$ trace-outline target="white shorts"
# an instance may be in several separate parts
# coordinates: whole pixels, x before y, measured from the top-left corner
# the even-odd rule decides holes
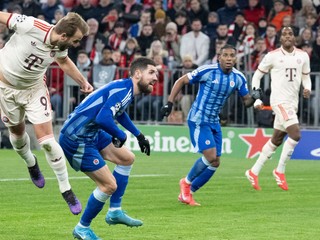
[[[284,132],[286,132],[287,127],[291,126],[295,124],[299,124],[298,117],[296,113],[296,111],[294,107],[290,105],[286,104],[278,104],[280,105],[276,105],[272,106],[272,110],[273,110],[275,114],[274,127],[274,128]]]
[[[49,94],[47,87],[44,82],[38,85],[33,87],[20,90],[15,89],[4,83],[0,81],[0,97],[1,118],[4,124],[8,127],[17,125],[25,120],[25,115],[32,124],[39,124],[47,122],[52,120],[52,112]]]

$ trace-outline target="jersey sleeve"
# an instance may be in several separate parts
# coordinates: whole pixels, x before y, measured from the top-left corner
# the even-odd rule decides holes
[[[305,56],[305,60],[303,65],[302,68],[302,73],[303,75],[307,75],[309,74],[311,70],[310,69],[310,59],[307,53],[305,53],[304,56]]]
[[[272,54],[268,53],[269,54],[266,54],[260,63],[258,67],[258,71],[259,70],[264,73],[268,73],[269,71],[272,67],[273,62],[272,59]]]
[[[204,81],[208,80],[206,78],[202,78],[203,75],[207,73],[210,68],[206,65],[199,67],[191,72],[187,73],[187,78],[188,76],[189,82],[190,84],[194,84],[200,82],[200,81]]]
[[[239,80],[239,84],[237,89],[240,95],[241,96],[243,97],[244,96],[248,94],[249,94],[248,85],[247,86],[247,81],[244,75],[240,74],[242,75],[238,75]]]
[[[19,33],[22,34],[28,32],[33,27],[34,17],[30,17],[25,15],[16,14],[12,14],[9,19],[7,24],[9,29],[14,31],[19,34]]]

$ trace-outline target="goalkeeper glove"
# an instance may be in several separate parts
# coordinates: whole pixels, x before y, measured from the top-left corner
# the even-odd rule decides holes
[[[166,117],[170,115],[171,112],[173,107],[173,103],[169,101],[168,100],[167,104],[162,107],[160,111],[161,115],[162,118],[166,116]]]
[[[263,94],[262,89],[260,88],[257,89],[253,88],[251,95],[252,99],[256,100],[257,99],[261,99],[261,98]]]
[[[139,145],[140,148],[142,153],[144,153],[149,156],[150,154],[150,144],[149,142],[141,132],[137,137],[137,138]]]

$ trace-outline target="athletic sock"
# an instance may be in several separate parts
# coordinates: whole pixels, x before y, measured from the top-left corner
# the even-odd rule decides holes
[[[129,177],[132,167],[132,165],[128,166],[124,166],[118,165],[114,168],[113,175],[115,177],[117,185],[117,189],[116,190],[112,195],[110,199],[110,208],[120,208],[121,206],[122,198],[125,192],[128,182]]]
[[[103,208],[104,205],[106,201],[106,200],[111,196],[103,192],[98,188],[96,188],[90,196],[88,200],[87,205],[83,214],[81,217],[80,224],[86,227],[90,226],[90,225],[92,221],[99,213]]]
[[[212,166],[208,166],[203,172],[192,181],[191,188],[191,192],[193,193],[197,191],[199,189],[210,180],[210,179],[214,174],[217,168],[216,168]]]
[[[290,159],[294,150],[294,149],[298,143],[298,142],[288,137],[286,141],[284,143],[281,154],[278,165],[276,171],[280,173],[285,173],[285,168],[286,164]]]
[[[251,169],[252,173],[253,173],[258,176],[262,168],[267,160],[271,158],[272,154],[274,153],[277,148],[277,146],[272,143],[270,138],[268,141],[263,147],[258,159],[257,160]]]
[[[45,153],[46,159],[56,176],[58,181],[60,192],[62,193],[66,191],[71,189],[71,186],[69,182],[67,169],[65,156],[61,147],[60,146],[53,137],[42,140],[40,138],[39,142],[40,146],[41,146]]]
[[[186,182],[189,184],[192,183],[194,179],[202,173],[210,164],[204,156],[203,156],[196,160],[196,161],[191,169],[188,174],[186,178]]]
[[[26,131],[21,137],[19,137],[14,134],[10,133],[9,136],[10,141],[14,149],[21,157],[25,162],[28,167],[31,167],[35,165],[35,158],[31,151],[30,146],[30,138]]]

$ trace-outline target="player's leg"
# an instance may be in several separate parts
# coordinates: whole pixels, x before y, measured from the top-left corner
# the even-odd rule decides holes
[[[121,207],[122,199],[128,184],[129,177],[132,167],[134,160],[135,155],[124,146],[121,148],[115,148],[113,144],[109,144],[107,147],[100,151],[103,158],[108,160],[116,164],[116,167],[114,168],[113,175],[115,177],[117,185],[117,190],[113,194],[110,199],[110,207],[107,214],[106,218],[106,222],[110,225],[118,224],[122,224],[133,227],[134,226],[138,227],[144,223],[141,220],[135,219],[129,216],[123,211]]]
[[[90,227],[91,223],[103,208],[106,202],[116,189],[116,183],[114,178],[108,167],[106,165],[104,160],[99,152],[93,140],[91,144],[78,143],[70,139],[61,133],[59,138],[59,142],[64,151],[65,155],[71,166],[74,170],[78,171],[80,170],[87,175],[96,183],[97,187],[91,194],[88,199],[86,207],[79,222],[73,230],[73,237],[80,239],[99,239],[91,229]],[[103,141],[101,144],[105,144]]]
[[[294,124],[287,127],[286,129],[288,136],[283,145],[282,151],[280,157],[277,168],[273,171],[273,174],[279,187],[283,189],[284,190],[288,190],[288,187],[287,182],[285,176],[285,168],[287,163],[290,159],[293,152],[300,139],[301,135],[300,134],[300,129],[298,124],[294,122]]]
[[[28,134],[25,130],[25,119],[24,100],[20,104],[20,99],[25,99],[26,97],[24,93],[27,91],[11,89],[7,86],[3,87],[1,81],[0,93],[1,97],[0,100],[1,116],[3,121],[5,125],[9,130],[9,138],[12,145],[14,149],[21,157],[25,162],[28,168],[29,173],[32,180],[35,185],[40,188],[44,187],[45,181],[43,176],[40,170],[36,157],[32,154],[30,146],[30,138]]]

